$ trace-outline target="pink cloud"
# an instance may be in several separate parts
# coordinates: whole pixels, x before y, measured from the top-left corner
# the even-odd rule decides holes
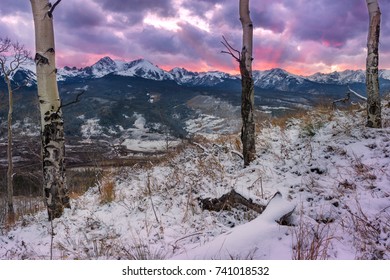
[[[56,44],[59,66],[67,65],[81,67],[92,63],[106,55],[128,61],[137,58],[142,57],[160,65],[186,67],[195,70],[222,70],[237,69],[233,59],[219,53],[223,47],[220,43],[221,36],[225,34],[239,50],[241,42],[241,25],[238,18],[238,9],[236,1],[213,0],[185,1],[182,7],[188,10],[190,15],[201,19],[210,25],[210,32],[204,31],[195,24],[179,21],[180,31],[158,29],[143,23],[144,17],[151,13],[163,19],[176,19],[181,6],[173,5],[172,0],[129,0],[119,1],[97,0],[84,0],[82,10],[78,0],[62,1],[57,8],[54,19],[56,34]],[[321,68],[325,71],[331,67],[348,68],[365,68],[364,50],[368,23],[367,9],[364,1],[348,0],[318,0],[302,1],[280,0],[267,0],[261,5],[251,0],[251,14],[255,28],[260,28],[265,32],[257,32],[254,41],[254,69],[261,69],[279,67],[309,74]],[[33,50],[33,40],[32,17],[28,1],[18,1],[4,0],[0,8],[0,17],[18,14],[29,21],[30,25],[3,23],[2,36],[10,36]],[[390,1],[380,1],[382,13],[382,26],[380,52],[380,67],[390,68]]]

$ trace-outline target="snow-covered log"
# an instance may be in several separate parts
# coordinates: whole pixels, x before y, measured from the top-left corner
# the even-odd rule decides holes
[[[248,259],[253,258],[257,259],[261,257],[263,253],[271,251],[269,239],[278,238],[278,235],[283,234],[280,224],[282,219],[286,220],[294,211],[296,205],[286,200],[282,197],[281,193],[277,192],[271,199],[263,212],[255,219],[245,224],[240,225],[225,233],[220,235],[212,241],[201,246],[187,251],[179,255],[173,256],[173,259],[235,259],[239,258]],[[286,259],[290,256],[281,256]],[[246,251],[245,255],[241,254]],[[282,258],[279,254],[277,257]]]

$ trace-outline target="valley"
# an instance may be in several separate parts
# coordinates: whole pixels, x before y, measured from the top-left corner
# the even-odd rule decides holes
[[[218,71],[204,72],[192,72],[182,68],[176,68],[166,71],[143,59],[127,62],[115,61],[105,56],[93,65],[82,69],[65,67],[58,70],[59,89],[63,105],[66,141],[66,164],[68,169],[85,168],[102,168],[108,166],[130,166],[152,160],[157,160],[168,151],[198,135],[206,137],[235,134],[240,131],[240,117],[241,85],[239,77]],[[306,111],[320,104],[329,106],[333,100],[345,97],[348,86],[363,94],[365,89],[363,72],[350,70],[325,74],[318,73],[307,77],[295,75],[281,69],[273,69],[265,71],[254,71],[256,117],[258,123],[299,111]],[[14,104],[13,127],[14,140],[13,153],[16,173],[24,178],[16,181],[16,192],[22,193],[25,188],[25,174],[40,172],[40,161],[39,116],[37,106],[35,65],[32,61],[15,72],[12,78],[14,85],[26,85],[14,92]],[[1,78],[0,86],[0,173],[5,174],[7,165],[6,158],[6,137],[7,97],[5,84]],[[390,88],[390,76],[388,70],[381,70],[380,75],[382,93],[388,92]],[[1,190],[5,191],[5,176],[1,176]],[[39,181],[34,177],[33,181],[39,194]],[[353,96],[350,102],[358,102]]]

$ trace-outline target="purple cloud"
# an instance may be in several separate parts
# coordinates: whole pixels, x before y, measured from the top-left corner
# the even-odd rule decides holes
[[[210,0],[184,1],[168,0],[85,0],[81,2],[77,0],[67,0],[60,3],[55,12],[54,19],[56,34],[56,45],[59,56],[58,62],[62,65],[76,63],[81,66],[102,55],[107,55],[128,60],[142,57],[162,66],[185,66],[196,70],[200,68],[204,69],[237,70],[236,63],[229,56],[219,54],[223,47],[220,42],[222,35],[226,36],[233,46],[240,49],[242,33],[238,12],[238,1]],[[254,65],[258,70],[273,67],[282,67],[304,72],[311,72],[319,70],[328,71],[334,66],[360,68],[365,68],[365,49],[368,26],[368,12],[364,1],[348,0],[317,0],[303,1],[281,0],[262,0],[260,5],[259,1],[250,0],[251,17],[255,27],[254,48]],[[2,0],[0,11],[1,36],[7,36],[24,44],[32,50],[34,46],[34,33],[32,21],[31,9],[29,1]],[[380,41],[380,65],[384,68],[390,68],[390,1],[379,1],[382,12],[382,25]],[[167,26],[145,23],[145,17],[152,15]],[[168,28],[169,24],[174,24],[174,28]],[[183,11],[188,15],[183,18]]]
[[[154,0],[118,0],[114,1],[110,0],[92,0],[97,4],[102,7],[105,12],[123,16],[127,17],[129,23],[133,24],[141,22],[146,14],[149,12],[154,13],[162,17],[174,17],[177,11],[175,6],[172,0],[162,0],[158,1]]]

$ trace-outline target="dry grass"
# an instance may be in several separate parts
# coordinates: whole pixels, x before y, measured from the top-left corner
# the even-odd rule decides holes
[[[386,238],[382,238],[382,235],[386,235],[386,233],[390,232],[390,224],[389,220],[390,214],[388,213],[386,208],[373,217],[368,216],[363,210],[358,199],[353,210],[348,206],[345,207],[349,215],[343,222],[343,226],[348,230],[349,230],[354,240],[354,245],[357,251],[356,259],[384,259],[388,258],[388,253],[389,247],[386,248]]]
[[[292,232],[293,240],[293,244],[292,251],[293,249],[292,259],[297,260],[325,260],[329,258],[328,250],[329,250],[331,245],[331,241],[335,238],[331,231],[330,224],[326,224],[318,223],[314,221],[305,221],[302,214],[301,214],[298,225],[294,227]]]
[[[267,121],[262,123],[263,126],[271,125],[274,126],[278,126],[283,130],[291,124],[291,120],[295,119],[299,120],[301,124],[303,129],[307,126],[310,130],[310,127],[315,128],[319,124],[328,122],[333,120],[335,110],[331,104],[324,103],[317,105],[310,109],[295,110],[278,117],[270,118],[268,122]],[[361,111],[362,107],[358,104],[352,105],[338,109],[337,110],[353,114],[357,111]]]
[[[89,188],[94,186],[102,179],[103,173],[101,169],[97,168],[88,168],[84,169],[71,169],[67,170],[66,174],[67,178],[67,184],[70,196],[70,198],[76,198],[84,194]]]
[[[149,243],[145,242],[141,239],[140,238],[138,239],[134,239],[133,244],[123,246],[120,248],[126,259],[131,260],[163,260],[166,258],[167,254],[162,250],[156,250],[151,247]]]
[[[103,183],[99,186],[100,194],[100,202],[101,204],[105,204],[110,203],[115,200],[116,195],[115,194],[115,181],[112,179],[107,179],[103,181]]]
[[[12,228],[18,221],[22,221],[24,216],[33,215],[45,209],[44,201],[42,197],[17,196],[14,196],[14,208],[15,212],[14,215],[8,215],[6,210],[7,208],[6,201],[3,199],[0,200],[0,207],[1,211],[0,218],[0,234],[6,232]]]

